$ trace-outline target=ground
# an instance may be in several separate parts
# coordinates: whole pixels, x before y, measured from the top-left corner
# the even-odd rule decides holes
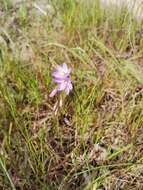
[[[142,23],[138,23],[125,9],[120,14],[116,12],[111,8],[106,11],[102,9],[97,1],[87,5],[84,1],[69,0],[35,1],[20,1],[0,0],[0,121],[0,189],[5,190],[81,190],[129,190],[143,190],[143,109],[143,30]],[[51,75],[56,65],[60,65],[65,62],[72,69],[71,78],[74,87],[72,92],[66,97],[64,93],[58,94],[51,99],[49,95],[54,86]]]

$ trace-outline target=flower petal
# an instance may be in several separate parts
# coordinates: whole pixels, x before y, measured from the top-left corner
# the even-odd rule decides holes
[[[58,84],[62,83],[66,80],[63,78],[59,79],[61,78],[54,78],[53,81],[54,82]]]
[[[70,92],[73,88],[73,86],[70,80],[69,81],[67,85],[70,90]]]
[[[65,89],[65,93],[68,95],[73,88],[72,84],[70,80],[70,78],[67,82],[66,88]]]
[[[69,75],[71,72],[71,68],[68,68],[66,63],[63,63],[63,69],[66,75],[67,73]]]
[[[59,72],[57,71],[53,72],[52,75],[53,77],[57,77],[58,79],[59,75]]]
[[[49,96],[50,97],[56,96],[54,95],[56,94],[58,90],[56,89],[52,90],[52,91]]]
[[[62,67],[65,73],[69,72],[68,71],[68,68],[66,63],[63,63]]]
[[[67,86],[65,90],[66,95],[68,95],[70,91],[70,90]]]
[[[52,76],[58,79],[63,79],[69,75],[67,72],[67,74],[61,71],[60,72],[56,71],[52,73]]]
[[[60,83],[58,86],[58,91],[66,90],[65,89],[67,85],[67,82],[63,81],[65,82]]]

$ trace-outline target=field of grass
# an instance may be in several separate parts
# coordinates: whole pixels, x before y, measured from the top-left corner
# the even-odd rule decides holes
[[[0,0],[0,190],[98,190],[143,190],[143,25],[136,22],[128,12],[124,9],[120,14],[112,8],[106,11],[101,8],[98,1],[94,1],[91,3],[81,0],[69,0],[33,1],[35,0],[23,1]],[[74,89],[67,97],[63,92],[50,99],[49,95],[54,86],[53,86],[51,74],[56,65],[60,65],[65,62],[72,69],[71,78]]]

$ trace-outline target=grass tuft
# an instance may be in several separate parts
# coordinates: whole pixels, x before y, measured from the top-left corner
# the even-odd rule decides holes
[[[84,190],[115,189],[142,189],[142,170],[143,162],[142,149],[143,131],[142,127],[143,119],[143,113],[142,109],[143,101],[143,79],[142,75],[143,71],[142,62],[143,46],[142,25],[136,22],[126,9],[116,13],[113,7],[105,10],[101,7],[99,1],[88,3],[83,0],[52,0],[45,3],[43,0],[36,4],[39,8],[34,7],[36,1],[15,2],[10,0],[6,1],[1,0],[0,3],[0,23],[2,27],[0,31],[0,142],[1,146],[0,153],[0,189],[7,190],[11,189],[30,190],[63,190],[72,190],[80,189]],[[66,62],[72,69],[71,79],[73,83],[73,91],[67,96],[61,96],[57,95],[53,98],[49,98],[49,94],[53,88],[51,73],[56,66]],[[60,107],[62,98],[62,106]]]

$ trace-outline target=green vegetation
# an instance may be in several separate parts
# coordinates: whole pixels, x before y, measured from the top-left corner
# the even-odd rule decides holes
[[[0,121],[0,189],[7,190],[80,190],[100,190],[106,188],[110,190],[121,189],[143,189],[142,179],[143,169],[143,48],[143,42],[142,27],[141,23],[137,23],[125,9],[120,13],[116,13],[112,8],[106,11],[101,8],[98,1],[94,3],[87,3],[83,1],[69,0],[51,0],[48,5],[44,5],[44,0],[36,4],[41,8],[41,12],[34,3],[34,1],[25,1],[20,3],[8,0],[0,0]],[[64,62],[73,69],[72,78],[74,89],[69,96],[63,98],[63,102],[61,107],[58,105],[60,97],[58,95],[53,98],[48,98],[52,88],[51,74],[56,64],[61,64]]]

